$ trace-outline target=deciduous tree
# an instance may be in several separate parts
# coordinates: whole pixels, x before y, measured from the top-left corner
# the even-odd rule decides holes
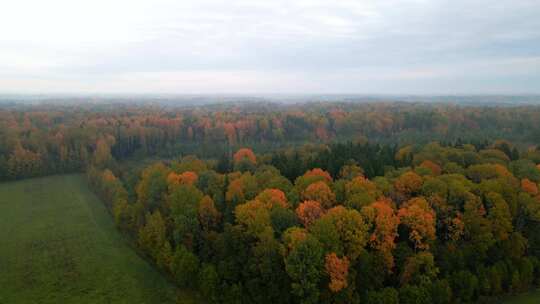
[[[394,186],[397,192],[407,197],[410,197],[420,192],[421,188],[423,184],[423,179],[417,174],[411,171],[408,171],[400,176],[395,182]]]
[[[299,219],[305,227],[309,227],[312,223],[323,215],[324,211],[319,202],[313,201],[305,201],[299,205],[296,210],[296,213]]]
[[[329,289],[334,293],[338,292],[349,285],[347,280],[349,268],[349,261],[346,257],[340,258],[334,253],[328,253],[325,258],[325,268],[327,273],[330,278]]]
[[[409,228],[409,239],[413,242],[415,249],[426,250],[424,249],[429,249],[429,242],[435,239],[435,213],[424,198],[418,197],[419,198],[414,198],[405,203],[398,211],[398,215],[402,224]]]
[[[207,195],[200,200],[198,208],[198,214],[199,222],[203,230],[207,231],[214,230],[218,228],[222,217],[221,213],[217,210],[212,199]]]
[[[533,182],[526,178],[525,178],[521,180],[521,188],[524,192],[528,193],[533,196],[536,196],[538,193],[538,188],[536,184],[536,183]]]
[[[303,200],[310,201],[316,201],[320,203],[323,208],[328,209],[332,207],[335,203],[336,198],[335,195],[328,185],[324,181],[320,181],[311,184],[306,188],[302,194]]]

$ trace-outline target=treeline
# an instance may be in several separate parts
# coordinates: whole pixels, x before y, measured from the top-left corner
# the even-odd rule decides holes
[[[443,145],[436,143],[401,147],[350,143],[333,145],[324,149],[308,146],[286,152],[255,155],[250,149],[240,149],[234,155],[229,171],[220,173],[215,170],[227,168],[226,162],[206,161],[190,156],[168,163],[155,163],[139,172],[93,168],[87,171],[90,182],[109,207],[119,228],[136,239],[140,249],[181,286],[198,289],[212,303],[464,303],[479,301],[489,302],[502,294],[525,291],[540,284],[540,150],[532,149],[519,153],[509,142],[499,141],[489,145],[453,144]],[[304,172],[286,177],[275,166],[284,169],[295,164]],[[377,161],[368,178],[363,164]]]
[[[446,104],[382,103],[315,103],[292,105],[258,103],[245,105],[225,104],[200,107],[169,108],[146,105],[99,105],[95,104],[71,106],[47,105],[0,107],[0,180],[21,178],[50,174],[81,171],[92,162],[108,165],[115,160],[134,158],[141,159],[149,156],[174,157],[179,155],[196,154],[202,157],[218,158],[242,146],[250,146],[254,150],[261,153],[292,145],[300,145],[304,143],[319,143],[342,142],[346,140],[367,140],[390,144],[426,143],[434,140],[456,142],[459,138],[466,142],[492,141],[496,139],[511,139],[516,143],[531,144],[540,141],[540,106],[501,107],[479,106],[461,106]],[[366,174],[373,175],[382,173],[373,169],[365,165]],[[338,165],[330,170],[340,170]]]
[[[269,154],[270,164],[278,169],[282,175],[293,181],[310,169],[315,168],[323,168],[335,177],[339,176],[340,171],[345,165],[356,164],[363,168],[363,174],[368,178],[384,175],[386,168],[401,165],[407,165],[411,160],[405,160],[399,164],[394,157],[397,152],[397,145],[379,144],[372,144],[368,142],[355,142],[349,141],[345,143],[336,143],[328,145],[307,145],[297,148],[281,149]]]

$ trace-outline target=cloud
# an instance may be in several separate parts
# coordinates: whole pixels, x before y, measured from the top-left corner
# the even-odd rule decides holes
[[[156,0],[76,1],[59,0],[41,1],[19,0],[5,4],[0,14],[0,92],[38,92],[45,91],[102,93],[140,91],[160,93],[280,92],[309,93],[333,92],[362,93],[418,93],[523,92],[538,93],[540,88],[533,83],[540,81],[538,62],[540,55],[540,1],[423,1],[417,0],[399,1],[317,0],[283,1],[264,1],[260,0],[224,1],[211,0],[189,1]]]

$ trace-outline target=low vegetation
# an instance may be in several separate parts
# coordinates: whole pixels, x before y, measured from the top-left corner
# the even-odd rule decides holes
[[[0,303],[176,303],[177,296],[182,300],[192,300],[190,294],[177,293],[176,288],[148,263],[136,254],[126,243],[116,229],[102,202],[89,190],[83,177],[79,175],[68,175],[33,179],[0,184],[0,259]]]
[[[533,304],[540,303],[540,290],[535,290],[537,291],[525,293],[517,296],[515,296],[509,297],[509,298],[500,302],[502,304]]]

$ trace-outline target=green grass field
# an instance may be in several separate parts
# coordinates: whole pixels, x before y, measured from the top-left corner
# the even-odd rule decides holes
[[[536,304],[540,303],[540,289],[538,290],[522,294],[515,296],[509,297],[505,299],[500,302],[502,304]]]
[[[83,177],[79,175],[63,175],[0,184],[0,303],[175,303],[188,303],[197,302],[191,293],[180,292],[131,248],[116,229],[102,202],[89,190]]]

